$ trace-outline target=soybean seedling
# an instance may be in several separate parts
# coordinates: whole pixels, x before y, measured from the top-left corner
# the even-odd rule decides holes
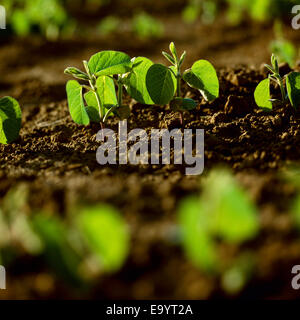
[[[247,193],[243,190],[229,171],[222,169],[216,169],[210,173],[202,183],[203,190],[201,196],[191,196],[182,200],[179,207],[178,218],[182,234],[182,244],[187,256],[194,265],[207,272],[218,272],[222,270],[222,261],[219,256],[217,239],[223,243],[230,244],[240,245],[255,238],[259,231],[259,222],[257,208],[249,198]]]
[[[271,73],[268,78],[261,81],[256,88],[254,93],[255,101],[259,107],[268,110],[272,110],[274,102],[278,102],[283,103],[289,98],[291,105],[295,108],[299,107],[300,101],[300,72],[292,72],[286,76],[286,87],[284,84],[284,78],[281,77],[279,70],[278,60],[274,54],[272,54],[271,61],[271,65],[265,64],[265,66]],[[281,93],[281,100],[271,98],[270,87],[271,81],[275,82],[279,86]]]
[[[182,125],[183,123],[183,111],[191,111],[197,107],[197,103],[192,99],[182,98],[181,83],[183,80],[191,87],[199,90],[206,101],[212,101],[219,96],[219,81],[215,70],[211,63],[205,60],[199,60],[195,62],[191,68],[182,72],[182,66],[186,56],[186,51],[179,57],[174,43],[172,42],[169,47],[171,54],[162,51],[163,56],[172,64],[168,68],[160,64],[155,64],[150,67],[147,74],[146,81],[147,89],[154,103],[159,104],[166,104],[170,102],[170,106],[173,111],[180,112]]]
[[[104,128],[104,124],[112,113],[122,119],[129,117],[129,107],[123,105],[122,98],[125,75],[131,71],[131,60],[129,56],[123,52],[113,51],[102,51],[92,56],[89,61],[83,61],[85,72],[73,67],[66,68],[65,72],[80,80],[87,82],[88,84],[81,84],[75,80],[68,81],[66,88],[67,92],[69,108],[72,119],[78,124],[87,125],[91,122],[100,122],[102,128]],[[115,85],[118,87],[118,95],[117,97]],[[83,88],[87,91],[83,97]]]
[[[0,101],[0,144],[6,144],[10,143],[14,141],[18,138],[21,127],[21,123],[22,113],[18,102],[14,99],[10,97],[3,97]]]

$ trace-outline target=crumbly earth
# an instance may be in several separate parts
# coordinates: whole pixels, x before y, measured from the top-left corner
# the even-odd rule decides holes
[[[200,192],[201,176],[185,176],[183,166],[174,165],[100,166],[96,161],[96,151],[100,144],[95,139],[100,126],[95,123],[85,127],[76,125],[70,118],[66,101],[64,67],[71,65],[79,65],[79,60],[92,51],[101,50],[104,46],[83,42],[64,44],[42,44],[37,40],[29,43],[26,51],[22,46],[27,43],[5,43],[0,50],[0,58],[6,56],[6,64],[1,64],[0,96],[11,94],[21,101],[23,112],[23,126],[18,140],[14,144],[0,146],[0,196],[2,200],[10,189],[21,183],[26,184],[30,191],[28,205],[33,210],[46,210],[62,216],[71,212],[76,204],[110,203],[119,209],[130,226],[132,240],[130,254],[123,268],[118,273],[101,276],[92,292],[79,292],[64,285],[51,274],[44,263],[37,258],[24,257],[17,260],[12,270],[10,289],[0,295],[7,298],[86,298],[151,299],[155,298],[182,299],[195,299],[231,297],[221,289],[221,278],[208,276],[191,264],[174,238],[174,229],[176,222],[176,209],[183,197]],[[261,228],[260,237],[242,247],[221,245],[219,250],[225,265],[241,252],[255,252],[256,260],[255,273],[243,291],[238,294],[239,298],[295,298],[299,294],[290,287],[292,265],[299,264],[300,254],[300,238],[293,226],[289,206],[295,194],[294,186],[280,178],[280,172],[290,165],[300,163],[300,114],[288,105],[279,105],[271,112],[260,111],[255,105],[253,94],[256,85],[267,75],[265,70],[257,65],[258,59],[255,67],[236,64],[217,68],[220,81],[220,98],[210,103],[204,101],[198,91],[183,86],[184,96],[198,100],[197,110],[184,114],[185,128],[205,129],[205,174],[217,166],[226,166],[232,169],[241,185],[247,190],[259,208]],[[180,128],[179,116],[166,106],[144,106],[124,97],[133,112],[128,120],[128,129],[142,128],[148,131],[155,128]],[[235,44],[240,58],[247,39],[241,40],[242,35],[235,30],[239,45]],[[130,47],[128,51],[142,54],[142,44]],[[107,127],[118,130],[117,120],[109,120]],[[280,68],[283,74],[291,71],[285,64]],[[229,54],[225,47],[223,57],[225,62]],[[211,53],[215,46],[209,42]],[[202,47],[199,51],[205,56],[205,51]],[[198,55],[194,50],[193,58],[197,59]]]

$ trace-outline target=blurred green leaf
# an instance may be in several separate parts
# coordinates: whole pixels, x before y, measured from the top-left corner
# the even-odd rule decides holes
[[[102,205],[104,206],[99,206],[81,209],[77,219],[77,224],[82,233],[82,235],[91,251],[97,256],[105,271],[116,271],[121,267],[128,255],[129,245],[130,240],[127,226],[117,211],[111,207]]]
[[[207,232],[208,222],[207,217],[201,214],[201,203],[199,203],[199,199],[191,197],[186,199],[180,204],[179,209],[179,213],[178,217],[182,232],[183,241],[183,245],[186,253],[189,259],[197,266],[206,271],[212,271],[216,270],[218,263],[218,259],[217,254],[214,243]]]
[[[219,238],[226,243],[240,244],[253,238],[258,234],[259,228],[258,214],[256,208],[248,198],[245,192],[239,186],[231,174],[225,170],[213,170],[202,184],[203,190],[200,198],[193,197],[185,199],[181,204],[179,210],[179,221],[183,234],[183,245],[188,256],[194,264],[207,271],[218,270],[220,262],[216,248],[215,237]]]
[[[35,231],[42,241],[43,247],[43,253],[49,265],[56,274],[62,279],[68,282],[75,287],[80,287],[83,283],[79,273],[79,269],[82,259],[71,246],[67,238],[68,231],[64,224],[61,221],[54,217],[48,216],[44,214],[40,214],[35,216],[32,222]]]
[[[150,15],[149,15],[145,13],[140,13],[133,17],[132,24],[132,26],[133,32],[137,34],[141,39],[156,38],[158,38],[162,36],[164,32],[164,27],[162,23],[158,20]]]

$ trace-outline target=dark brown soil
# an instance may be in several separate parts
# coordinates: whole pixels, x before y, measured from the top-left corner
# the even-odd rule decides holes
[[[146,55],[156,61],[161,61],[158,55],[161,49],[166,47],[169,39],[163,39],[154,45],[131,41],[128,36],[128,42],[114,40],[110,43],[101,40],[73,41],[65,43],[42,43],[38,40],[6,43],[0,49],[0,68],[0,95],[11,95],[20,100],[23,111],[23,126],[19,140],[10,145],[0,145],[0,198],[4,197],[11,188],[20,183],[25,183],[30,190],[29,205],[32,210],[49,210],[63,216],[79,203],[109,203],[120,209],[131,229],[132,242],[130,256],[119,274],[103,275],[92,292],[80,293],[63,285],[59,279],[54,279],[46,292],[40,291],[40,281],[49,281],[48,271],[42,262],[32,259],[19,261],[21,266],[26,265],[26,273],[19,265],[6,292],[0,295],[6,298],[90,298],[149,299],[154,298],[199,299],[224,297],[219,278],[209,277],[191,265],[178,244],[172,240],[176,218],[176,208],[182,197],[199,192],[201,177],[184,175],[184,167],[172,165],[164,166],[100,166],[96,161],[96,151],[99,145],[95,138],[100,126],[95,124],[85,127],[77,126],[70,118],[65,97],[65,84],[67,77],[63,75],[64,67],[71,65],[80,66],[80,60],[88,58],[90,54],[106,48],[124,50],[133,55]],[[202,28],[197,37],[189,30],[190,37],[179,41],[179,48],[187,47],[191,52],[187,64],[199,58],[207,58],[217,65],[221,88],[221,97],[211,103],[206,103],[197,91],[184,87],[185,96],[196,99],[199,103],[196,111],[184,115],[186,128],[205,128],[205,174],[213,167],[220,165],[231,167],[240,181],[260,209],[261,234],[248,248],[256,252],[257,262],[255,275],[238,297],[244,298],[294,298],[300,295],[290,287],[292,265],[299,264],[300,256],[300,239],[293,228],[289,210],[290,201],[295,193],[294,187],[280,179],[278,173],[291,164],[300,163],[300,114],[288,105],[278,106],[274,111],[267,113],[256,108],[253,95],[256,84],[265,77],[266,73],[260,66],[270,55],[263,45],[258,54],[252,55],[271,33],[271,28],[261,29],[257,27],[241,29],[229,29],[230,37],[217,26],[208,35],[209,27]],[[128,129],[175,128],[180,126],[178,116],[166,107],[148,107],[129,101],[132,111]],[[222,257],[230,261],[242,248],[225,246],[221,248]],[[117,131],[117,121],[109,121],[108,126]],[[240,65],[241,61],[251,66]]]

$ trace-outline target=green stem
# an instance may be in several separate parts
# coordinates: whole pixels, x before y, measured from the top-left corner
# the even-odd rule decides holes
[[[181,73],[180,68],[177,63],[175,66],[177,70],[177,76],[176,74],[177,82],[177,97],[181,97]]]
[[[279,85],[281,90],[282,100],[284,103],[286,96],[285,92],[282,78],[280,76],[278,77]]]
[[[117,83],[118,85],[118,106],[121,107],[123,103],[123,84],[119,76]]]
[[[89,67],[87,61],[83,61],[84,66],[87,73],[89,77],[89,83],[92,91],[93,91],[96,98],[97,103],[99,111],[100,120],[101,128],[103,128],[103,123],[104,109],[102,105],[101,100],[98,94],[96,87],[95,88],[96,79],[91,75]]]
[[[180,64],[176,64],[175,66],[177,70],[177,76],[176,74],[177,82],[177,97],[181,98],[181,71],[179,65]],[[179,111],[180,117],[180,123],[183,129],[184,126],[184,121],[183,112],[181,111]]]

